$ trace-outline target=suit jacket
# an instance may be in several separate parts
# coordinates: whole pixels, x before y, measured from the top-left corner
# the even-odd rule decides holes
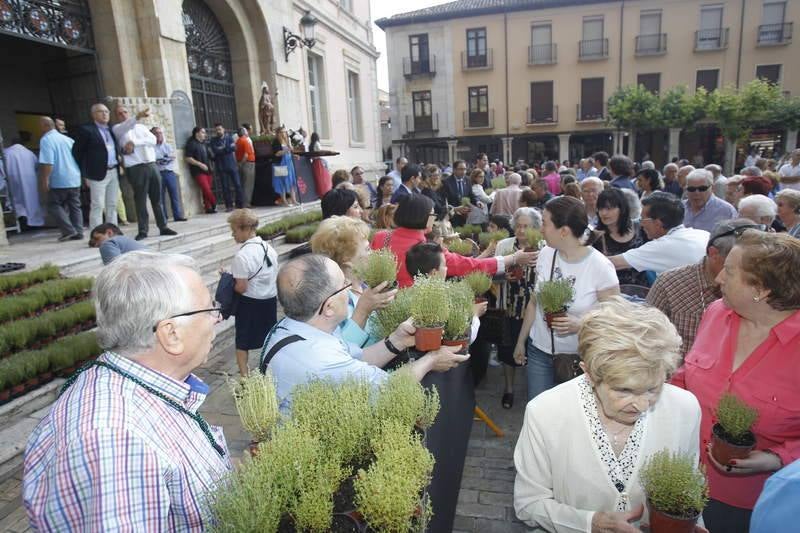
[[[78,126],[74,131],[75,139],[72,149],[72,154],[79,166],[83,177],[91,180],[100,181],[106,177],[108,166],[108,155],[105,140],[94,122]],[[118,151],[117,139],[109,125],[109,133],[115,145],[115,151]]]
[[[611,181],[612,178],[610,172],[607,167],[603,167],[601,171],[598,173],[597,177],[602,180],[605,181]]]
[[[457,207],[461,205],[461,200],[462,196],[466,196],[470,198],[471,203],[476,203],[472,193],[472,184],[467,176],[464,177],[464,195],[460,194],[458,187],[457,179],[455,176],[451,176],[443,180],[443,185],[444,193],[447,199],[448,204],[452,207]]]
[[[398,203],[400,199],[411,194],[405,186],[401,184],[393,194],[390,200],[390,203],[394,204]],[[419,189],[414,189],[411,193],[419,193]]]

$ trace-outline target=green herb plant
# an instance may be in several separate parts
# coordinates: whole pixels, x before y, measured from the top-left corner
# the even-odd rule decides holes
[[[705,476],[702,470],[698,469],[696,457],[692,454],[687,454],[676,452],[672,453],[668,450],[664,449],[650,456],[642,468],[639,475],[647,498],[655,509],[665,514],[684,519],[690,519],[696,517],[704,508],[708,499],[708,488]]]
[[[502,189],[506,187],[506,182],[504,177],[500,176],[496,177],[491,180],[491,185],[493,189],[497,190]]]
[[[454,239],[445,245],[450,252],[465,256],[471,256],[473,252],[473,247],[472,243],[466,240],[458,239]]]
[[[397,277],[397,260],[395,254],[389,249],[372,250],[364,262],[355,266],[354,270],[357,276],[371,288],[373,288],[384,282],[387,282],[387,287],[391,288],[395,282]]]
[[[239,415],[243,428],[251,434],[256,442],[264,442],[279,420],[280,416],[274,379],[270,371],[266,373],[252,372],[242,378],[229,381],[233,395],[235,406]]]
[[[416,426],[423,429],[430,427],[433,423],[441,406],[437,388],[425,389],[407,368],[400,368],[392,372],[380,388],[375,403],[375,420],[396,420],[408,428]]]
[[[379,339],[385,338],[395,331],[400,324],[411,317],[411,300],[414,289],[414,287],[399,289],[394,298],[387,306],[372,313],[369,320],[368,328],[373,336]]]
[[[535,251],[540,249],[541,245],[544,241],[544,238],[540,230],[533,228],[529,228],[524,231],[525,249],[532,249]]]
[[[450,310],[444,330],[443,337],[448,340],[460,340],[464,338],[466,332],[471,324],[474,313],[473,305],[474,299],[474,295],[471,287],[465,281],[448,281],[450,288],[449,292],[450,300]]]
[[[717,421],[730,439],[735,442],[740,441],[750,432],[758,417],[758,411],[747,404],[734,394],[729,392],[722,395],[717,405],[716,413]]]
[[[414,288],[411,299],[410,310],[416,328],[430,328],[443,327],[449,314],[449,307],[448,286],[445,280],[437,276],[417,276],[415,279]]]
[[[487,274],[479,271],[476,271],[464,276],[463,280],[471,289],[475,297],[483,295],[491,288],[492,280]]]
[[[567,279],[563,279],[550,280],[542,282],[536,295],[537,299],[545,313],[556,313],[565,311],[574,298],[574,289],[572,283]]]

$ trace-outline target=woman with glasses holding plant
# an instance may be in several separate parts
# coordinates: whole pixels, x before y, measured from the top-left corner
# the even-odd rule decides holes
[[[245,377],[249,372],[248,363],[249,350],[256,350],[262,347],[267,334],[277,320],[277,295],[276,278],[278,267],[278,256],[276,251],[256,233],[259,221],[257,216],[251,209],[237,209],[227,219],[235,242],[242,245],[231,263],[231,273],[235,280],[234,290],[239,296],[236,310],[235,331],[236,356],[240,374]]]
[[[649,519],[644,508],[646,498],[640,476],[644,463],[651,455],[662,450],[686,455],[696,465],[699,453],[700,408],[694,396],[665,382],[678,365],[681,339],[665,315],[654,308],[628,302],[617,295],[587,312],[578,330],[576,349],[580,354],[585,374],[540,394],[528,403],[514,458],[517,473],[514,488],[514,505],[517,517],[533,529],[551,532],[639,532],[640,522],[647,523]]]
[[[526,307],[522,326],[514,351],[514,360],[519,364],[527,364],[528,401],[556,384],[554,361],[555,354],[567,356],[576,354],[578,341],[577,334],[582,316],[592,308],[596,303],[619,293],[619,285],[614,267],[606,257],[586,243],[588,220],[582,201],[564,196],[552,199],[545,205],[542,224],[542,233],[547,245],[539,254],[536,264],[536,284],[535,291],[539,292],[544,282],[560,281],[572,287],[572,299],[563,303],[569,310],[561,316],[545,322],[544,309],[535,292]]]
[[[771,474],[800,457],[800,282],[800,241],[787,235],[746,229],[725,259],[724,267],[717,277],[723,297],[709,306],[703,316],[693,345],[682,366],[672,379],[673,383],[693,393],[699,401],[702,411],[700,438],[704,448],[712,439],[712,427],[717,417],[717,404],[724,393],[731,393],[757,411],[758,417],[752,429],[757,447],[745,457],[722,464],[712,457],[710,450],[703,450],[701,457],[707,468],[711,499],[704,513],[704,520],[710,531],[747,532],[751,513],[765,481]]]

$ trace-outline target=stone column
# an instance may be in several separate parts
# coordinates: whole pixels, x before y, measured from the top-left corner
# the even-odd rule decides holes
[[[511,159],[512,155],[511,152],[513,137],[505,137],[501,138],[503,145],[503,160],[505,165],[507,166],[511,165]]]
[[[0,215],[0,247],[4,247],[9,245],[6,235],[6,229],[4,223],[4,217]]]
[[[623,141],[623,132],[619,130],[612,132],[613,143],[612,156],[616,154],[622,153]]]
[[[679,147],[681,128],[669,128],[668,154],[667,158],[667,162],[671,162],[674,157],[679,157]]]
[[[798,130],[787,130],[786,134],[785,143],[784,153],[788,153],[795,149],[797,145]]]
[[[457,151],[458,139],[447,139],[448,151],[448,159],[447,163],[451,165],[457,158]]]
[[[571,135],[569,134],[558,134],[559,144],[559,163],[564,160],[569,158],[569,142]]]
[[[723,170],[723,174],[727,176],[731,176],[734,170],[736,153],[736,144],[729,139],[725,139],[725,152]]]

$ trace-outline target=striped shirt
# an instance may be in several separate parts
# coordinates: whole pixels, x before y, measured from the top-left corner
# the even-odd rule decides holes
[[[210,427],[216,441],[226,450],[224,458],[216,451],[196,422],[131,380],[106,368],[94,366],[83,372],[59,399],[30,436],[25,454],[23,498],[32,528],[41,531],[201,531],[208,525],[203,496],[231,467],[221,428]],[[114,353],[106,353],[99,358],[142,381],[192,412],[196,412],[208,393],[208,386],[192,374],[183,383]]]

